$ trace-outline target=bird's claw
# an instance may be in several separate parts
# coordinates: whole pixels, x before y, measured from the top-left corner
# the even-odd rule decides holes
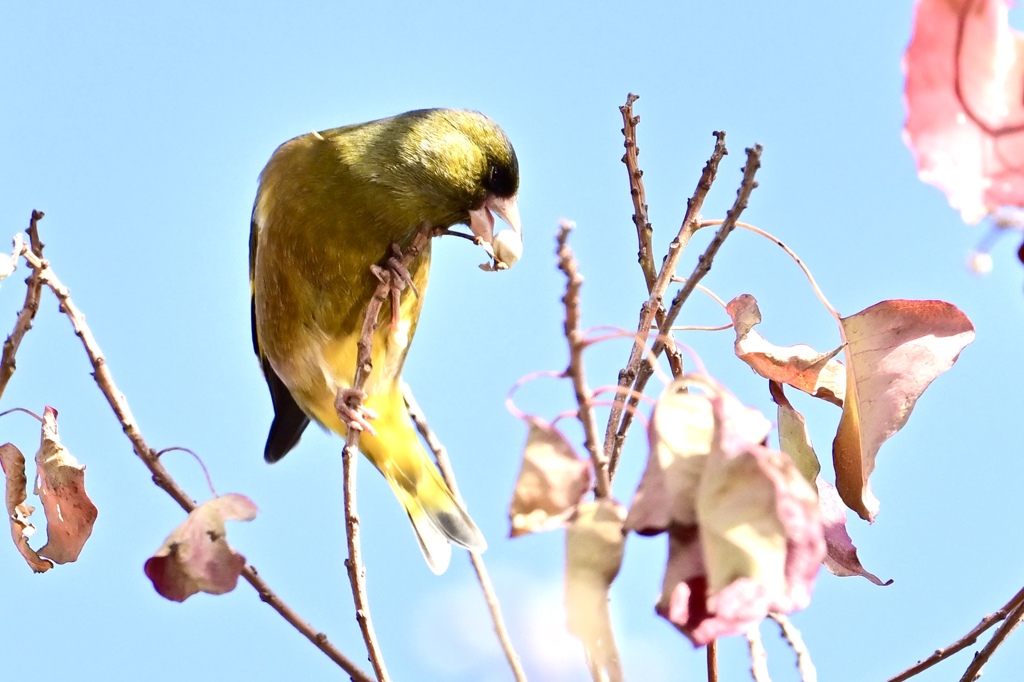
[[[374,411],[362,404],[362,401],[366,399],[367,395],[364,391],[348,388],[338,390],[335,402],[335,408],[340,419],[349,428],[375,436],[376,432],[370,421],[379,417]]]

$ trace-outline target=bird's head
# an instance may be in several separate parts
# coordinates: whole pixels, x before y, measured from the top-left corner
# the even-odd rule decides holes
[[[477,112],[461,110],[434,109],[407,113],[412,124],[402,153],[420,175],[420,190],[429,192],[432,202],[444,210],[446,226],[461,223],[468,225],[476,240],[494,261],[484,269],[504,269],[515,263],[522,253],[522,231],[517,202],[519,182],[519,169],[516,154],[504,131],[491,119]],[[512,228],[495,234],[495,213]]]

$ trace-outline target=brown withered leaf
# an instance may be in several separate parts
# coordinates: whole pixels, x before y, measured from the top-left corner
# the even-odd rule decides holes
[[[59,564],[76,561],[85,543],[91,535],[98,511],[85,490],[85,466],[80,464],[60,442],[56,418],[58,413],[52,407],[46,406],[44,413],[40,447],[35,458],[37,470],[35,493],[40,497],[47,521],[47,543],[39,550],[39,554]]]
[[[592,470],[589,460],[580,459],[563,435],[553,426],[537,418],[527,418],[529,429],[521,466],[510,507],[511,537],[548,530],[563,526],[574,513],[577,505],[592,485]]]
[[[25,458],[19,449],[10,442],[0,446],[0,460],[6,479],[6,506],[13,542],[32,570],[41,573],[53,568],[53,563],[40,557],[28,544],[29,537],[36,531],[29,519],[34,511],[32,506],[25,504],[27,497],[27,479],[25,471]]]
[[[974,340],[974,328],[967,316],[952,304],[935,300],[891,300],[878,303],[841,321],[847,364],[847,390],[843,412],[833,446],[833,455],[837,489],[844,503],[866,520],[873,521],[878,509],[878,501],[871,492],[869,478],[874,469],[877,452],[882,444],[905,425],[919,397],[933,380],[952,367],[964,347]]]
[[[605,498],[590,502],[581,503],[576,516],[566,530],[566,605],[569,631],[582,640],[602,667],[617,666],[618,654],[615,650],[608,607],[610,587],[620,569],[624,551],[625,532],[623,525],[626,514],[624,507],[612,499]]]
[[[170,600],[181,602],[199,591],[221,595],[235,589],[246,559],[227,544],[225,520],[252,520],[256,516],[257,508],[247,497],[237,494],[228,494],[213,499],[195,508],[182,524],[174,530],[161,547],[145,564],[144,569],[158,593]]]
[[[819,353],[809,346],[801,344],[788,347],[774,346],[752,328],[762,320],[756,300],[752,295],[742,294],[727,304],[727,311],[732,319],[736,336],[734,347],[736,355],[762,377],[790,385],[813,396],[842,407],[846,378],[843,364],[833,358],[841,352],[842,348],[826,353]]]

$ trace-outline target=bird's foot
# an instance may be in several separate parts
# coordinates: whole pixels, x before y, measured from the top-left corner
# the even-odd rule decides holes
[[[412,289],[413,293],[418,297],[419,293],[413,281],[412,275],[404,263],[400,247],[396,244],[392,244],[392,254],[385,260],[384,267],[372,266],[371,271],[380,281],[389,287],[388,294],[391,302],[392,320],[392,327],[397,329],[399,325],[401,296],[407,286]]]
[[[343,388],[338,391],[335,402],[335,408],[340,419],[346,424],[348,428],[367,433],[375,436],[376,432],[370,421],[378,417],[374,411],[362,404],[368,395],[363,391],[350,388]]]

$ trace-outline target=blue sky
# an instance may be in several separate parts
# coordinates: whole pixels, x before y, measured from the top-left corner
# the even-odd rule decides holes
[[[764,144],[763,165],[746,219],[776,234],[802,256],[835,306],[848,315],[886,298],[941,298],[959,305],[977,326],[977,339],[923,397],[907,427],[882,448],[872,487],[883,505],[876,524],[850,523],[863,563],[892,587],[821,573],[811,607],[796,617],[823,680],[883,679],[956,638],[1018,590],[1024,550],[1012,530],[1021,519],[1018,388],[1023,279],[1009,240],[996,246],[994,273],[979,279],[964,269],[965,255],[985,228],[965,228],[938,191],[921,184],[900,135],[903,118],[901,56],[910,33],[911,3],[763,3],[724,1],[713,3],[373,3],[5,3],[0,17],[0,240],[25,228],[32,208],[47,212],[41,228],[49,259],[83,310],[148,441],[156,447],[186,446],[201,454],[219,491],[246,493],[262,510],[255,522],[229,527],[230,540],[285,599],[357,661],[364,658],[344,569],[339,439],[311,430],[283,463],[267,467],[261,457],[272,408],[249,343],[247,232],[257,176],[275,146],[294,135],[433,105],[480,109],[504,125],[521,159],[525,258],[506,274],[480,272],[481,253],[457,239],[436,246],[431,286],[405,376],[451,454],[470,510],[490,541],[488,561],[531,680],[588,680],[578,648],[563,632],[561,532],[507,541],[507,506],[526,430],[501,406],[508,386],[532,370],[564,368],[566,358],[553,247],[558,218],[577,221],[572,243],[584,274],[584,325],[634,326],[643,296],[617,110],[630,90],[639,94],[641,158],[659,255],[675,232],[717,130],[726,130],[730,152],[703,214],[722,218],[739,182],[744,145]],[[226,597],[196,596],[179,606],[154,594],[141,566],[184,514],[151,483],[93,382],[81,346],[49,296],[23,347],[2,407],[59,408],[63,440],[88,467],[88,489],[101,514],[80,561],[36,577],[11,547],[0,551],[0,612],[9,624],[5,675],[15,680],[41,671],[56,679],[342,679],[341,672],[265,606],[245,583]],[[423,563],[403,513],[376,472],[362,461],[358,486],[371,604],[386,658],[395,680],[509,680],[466,558],[456,555],[448,574],[435,578]],[[705,282],[724,298],[754,293],[766,318],[759,331],[776,343],[836,347],[838,332],[795,268],[774,245],[740,232],[729,239]],[[611,603],[629,680],[702,679],[704,657],[652,611],[662,578],[665,540],[630,537]],[[732,335],[686,334],[711,371],[743,400],[773,416],[765,384],[732,355]],[[520,406],[549,418],[571,406],[571,386],[546,379],[520,392]],[[586,358],[592,384],[612,383],[628,352],[626,343],[594,349]],[[637,430],[615,482],[615,495],[628,503],[647,457]],[[801,401],[819,451],[827,453],[839,414],[833,407]],[[1013,679],[1024,664],[1024,646],[1012,637],[986,669],[986,679]],[[774,680],[796,679],[791,655],[768,624],[763,629]],[[202,474],[188,455],[170,454],[166,464],[195,498],[207,496]],[[735,638],[722,644],[723,679],[745,679],[746,645]],[[22,415],[4,417],[4,437],[34,452],[38,428]],[[23,295],[18,274],[0,287],[0,319],[12,324]],[[697,298],[682,316],[685,324],[719,324],[725,314]],[[967,652],[918,679],[945,680],[960,676],[971,655]],[[684,258],[684,276],[709,236],[702,235]]]

